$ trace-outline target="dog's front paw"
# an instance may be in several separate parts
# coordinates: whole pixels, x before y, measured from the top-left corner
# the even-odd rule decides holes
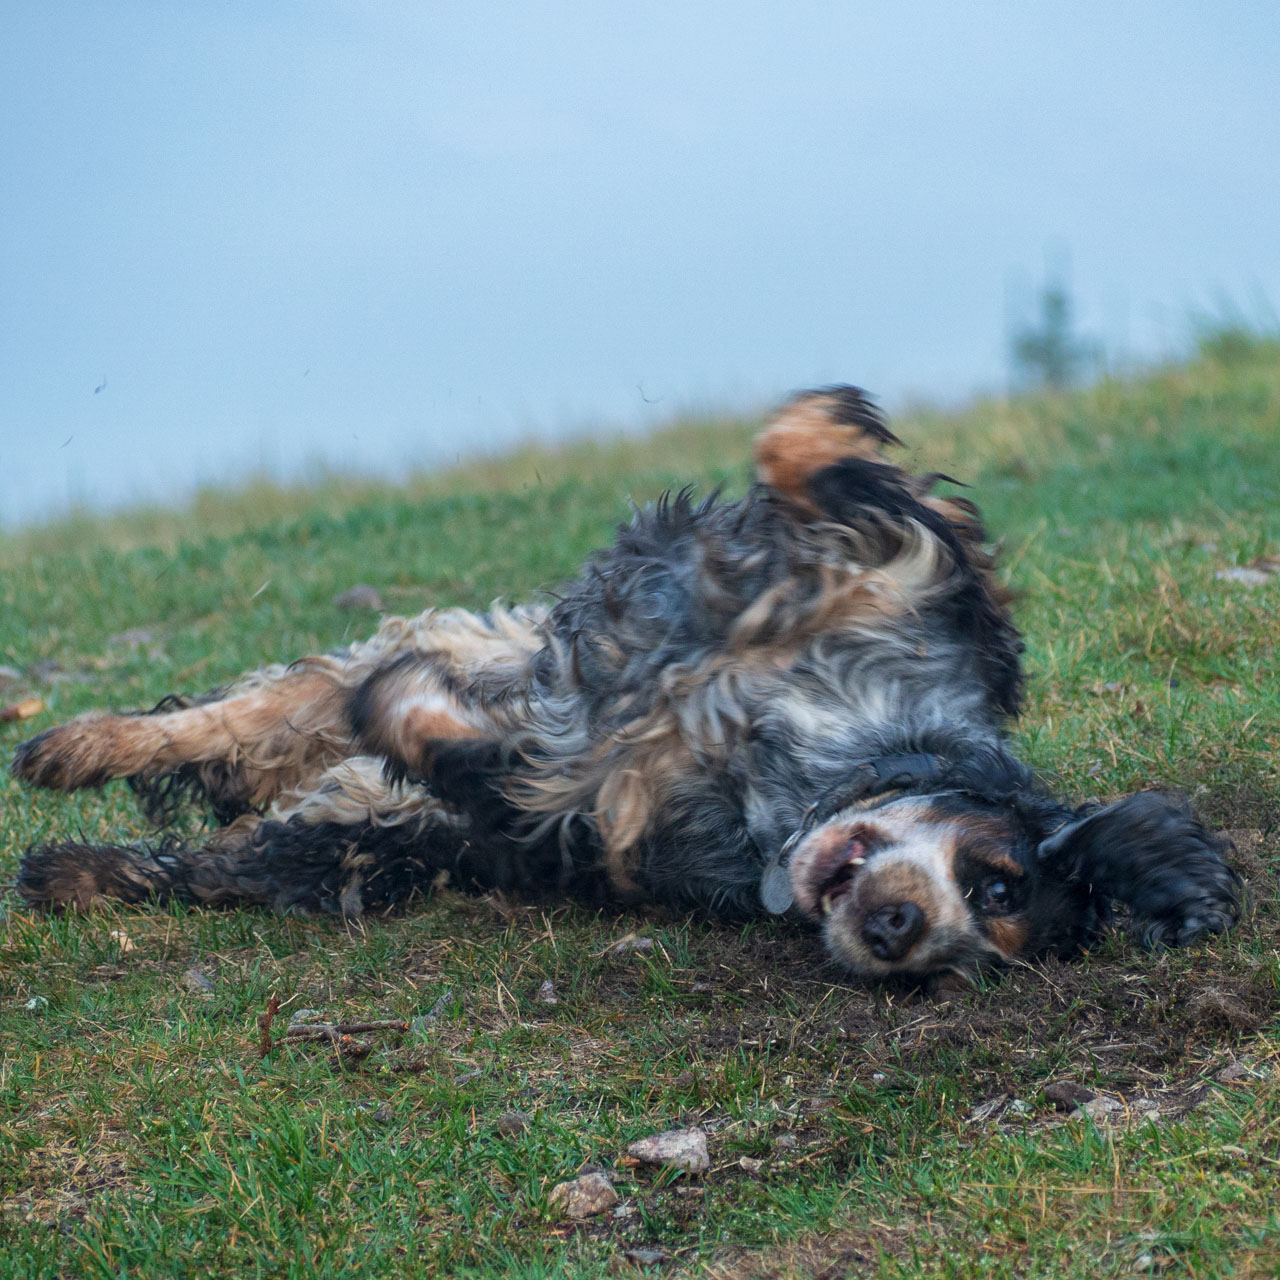
[[[1141,792],[1103,808],[1083,809],[1040,844],[1039,856],[1043,866],[1069,881],[1085,884],[1102,898],[1128,906],[1138,938],[1148,946],[1185,946],[1204,936],[1229,929],[1239,918],[1241,881],[1221,857],[1227,842],[1213,836],[1196,818],[1183,798],[1151,791]]]
[[[1219,859],[1216,850],[1207,847],[1204,857],[1191,866],[1171,869],[1168,878],[1160,885],[1162,901],[1143,910],[1141,903],[1135,904],[1135,925],[1142,943],[1149,947],[1188,946],[1206,936],[1225,932],[1238,922],[1240,914],[1240,881],[1235,872]]]

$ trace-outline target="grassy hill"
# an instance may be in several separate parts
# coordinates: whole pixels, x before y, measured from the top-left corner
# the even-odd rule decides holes
[[[1253,916],[1237,934],[1189,953],[1145,955],[1116,937],[1078,964],[1020,972],[945,1000],[911,1003],[843,983],[804,933],[769,923],[734,931],[700,922],[441,897],[410,914],[348,932],[332,921],[126,907],[55,920],[0,906],[0,1253],[6,1275],[593,1275],[636,1270],[625,1249],[663,1249],[671,1266],[713,1275],[1272,1275],[1280,1264],[1280,951],[1276,886],[1280,696],[1274,674],[1280,575],[1218,576],[1280,551],[1280,343],[1209,342],[1198,360],[1067,396],[1031,398],[897,421],[915,463],[969,481],[1003,547],[1028,639],[1031,694],[1019,746],[1069,794],[1105,796],[1154,782],[1179,786],[1236,838]],[[752,423],[686,423],[644,440],[537,450],[396,486],[347,482],[205,494],[188,510],[78,519],[0,539],[0,664],[12,669],[0,706],[37,696],[47,709],[25,723],[0,725],[0,753],[56,720],[94,706],[139,706],[366,633],[377,615],[336,609],[335,593],[368,582],[397,613],[432,603],[478,605],[555,586],[639,502],[683,482],[743,487]],[[70,831],[101,839],[146,835],[125,786],[72,798],[24,792],[0,779],[0,876],[9,876],[24,845]],[[260,1058],[257,1020],[271,996],[339,1020],[426,1017],[355,1062],[313,1041],[284,1041]],[[700,1182],[650,1176],[620,1162],[630,1140],[685,1123],[708,1129],[714,1169]],[[613,1169],[620,1210],[571,1228],[548,1207],[548,1190],[586,1164]],[[1057,1112],[1044,1089],[1065,1079],[1100,1095],[1094,1122]],[[636,932],[654,947],[615,956],[609,944]]]

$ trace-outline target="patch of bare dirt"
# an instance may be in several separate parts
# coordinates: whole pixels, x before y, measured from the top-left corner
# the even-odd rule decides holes
[[[724,1251],[710,1262],[704,1274],[714,1280],[843,1280],[847,1277],[876,1274],[881,1258],[902,1256],[910,1251],[910,1229],[884,1224],[807,1236],[770,1249],[758,1250],[733,1249]]]

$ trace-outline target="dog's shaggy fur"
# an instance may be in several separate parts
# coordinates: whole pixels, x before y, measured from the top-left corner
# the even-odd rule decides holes
[[[17,887],[30,902],[53,907],[155,897],[356,914],[399,904],[443,879],[468,887],[656,901],[732,914],[792,910],[821,924],[831,953],[862,975],[921,974],[1079,949],[1120,903],[1149,942],[1185,944],[1236,919],[1239,882],[1220,858],[1220,847],[1180,800],[1148,791],[1107,806],[1072,807],[1052,798],[1008,751],[1001,727],[1019,708],[1021,646],[971,502],[931,494],[939,476],[911,476],[882,457],[895,438],[861,391],[839,386],[795,397],[757,439],[758,485],[740,502],[692,501],[686,492],[637,514],[548,608],[429,611],[413,619],[391,618],[363,645],[256,673],[201,699],[168,698],[146,715],[83,715],[20,746],[13,769],[30,784],[69,789],[126,777],[158,821],[186,799],[202,797],[222,825],[198,848],[171,840],[149,848],[57,844],[28,851]]]

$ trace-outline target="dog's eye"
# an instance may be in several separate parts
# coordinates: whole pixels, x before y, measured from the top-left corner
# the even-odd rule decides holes
[[[1008,910],[1012,904],[1013,894],[1006,880],[999,875],[991,875],[983,879],[980,886],[980,903],[982,912],[995,915],[1002,914]]]

